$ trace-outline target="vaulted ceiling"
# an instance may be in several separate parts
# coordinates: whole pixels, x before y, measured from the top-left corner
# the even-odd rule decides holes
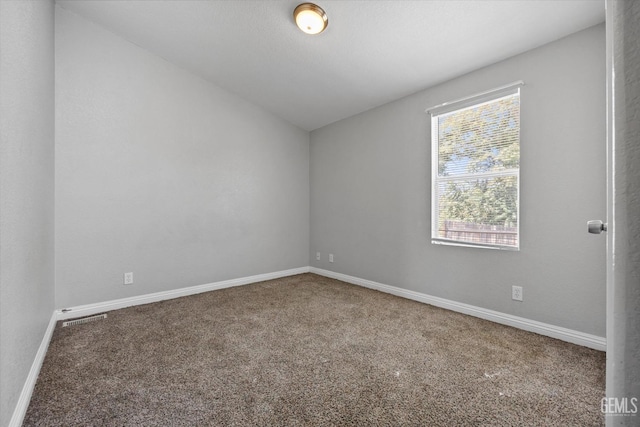
[[[312,36],[304,34],[295,26],[292,11],[302,0],[260,1],[120,0],[80,1],[58,0],[57,4],[82,16],[177,65],[266,109],[306,130],[312,130],[523,52],[604,21],[604,0],[546,0],[386,1],[315,1],[328,13],[329,25],[325,32]]]

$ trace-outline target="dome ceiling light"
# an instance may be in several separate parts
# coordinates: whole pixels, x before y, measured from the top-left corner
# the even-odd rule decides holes
[[[312,3],[302,3],[296,7],[293,13],[294,18],[297,25],[302,31],[308,34],[318,34],[325,30],[328,24],[328,19],[326,14],[322,8]]]

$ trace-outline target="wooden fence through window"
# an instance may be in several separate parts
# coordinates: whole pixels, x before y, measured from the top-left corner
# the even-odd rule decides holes
[[[517,227],[507,227],[499,225],[478,224],[446,220],[439,231],[440,237],[445,239],[482,244],[486,244],[517,247],[517,237],[518,239]]]

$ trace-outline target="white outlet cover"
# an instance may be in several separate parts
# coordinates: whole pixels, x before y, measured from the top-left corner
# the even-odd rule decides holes
[[[131,272],[127,273],[124,273],[124,284],[126,285],[133,284],[133,273]]]
[[[523,288],[520,286],[512,286],[512,299],[516,301],[523,301]]]

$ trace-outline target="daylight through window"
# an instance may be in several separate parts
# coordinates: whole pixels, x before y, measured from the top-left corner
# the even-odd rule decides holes
[[[519,249],[519,176],[520,154],[520,88],[523,83],[519,82],[487,93],[442,105],[429,110],[432,123],[432,242],[507,249]]]

